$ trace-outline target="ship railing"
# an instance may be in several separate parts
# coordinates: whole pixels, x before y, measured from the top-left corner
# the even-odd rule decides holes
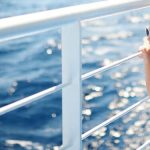
[[[40,101],[44,97],[51,94],[56,92],[62,90],[62,145],[60,149],[69,150],[77,150],[82,149],[82,141],[91,135],[96,131],[105,126],[113,122],[122,117],[133,110],[138,106],[147,101],[150,97],[145,97],[134,104],[105,121],[100,124],[92,129],[82,134],[82,81],[94,76],[96,74],[98,74],[110,69],[118,66],[140,55],[142,52],[138,52],[126,57],[111,64],[97,69],[82,75],[81,74],[82,65],[81,62],[81,22],[89,20],[95,18],[100,18],[112,16],[112,15],[129,11],[145,8],[150,6],[150,0],[117,0],[113,1],[109,0],[107,1],[98,2],[73,6],[40,12],[33,13],[24,15],[0,19],[0,43],[4,43],[10,40],[21,38],[28,36],[34,35],[58,28],[62,29],[61,30],[62,56],[62,83],[56,86],[47,89],[40,92],[7,105],[0,108],[0,116],[4,115],[7,113],[32,103],[36,101]],[[141,146],[146,147],[147,143]]]

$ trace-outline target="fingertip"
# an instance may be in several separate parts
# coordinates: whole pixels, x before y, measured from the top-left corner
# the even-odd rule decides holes
[[[147,52],[146,51],[146,48],[144,48],[140,51],[143,53]]]

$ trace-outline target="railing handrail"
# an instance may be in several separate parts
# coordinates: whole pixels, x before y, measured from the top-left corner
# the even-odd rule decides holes
[[[71,83],[71,81],[65,84],[60,84],[56,86],[52,87],[42,91],[30,96],[17,101],[7,105],[0,108],[0,116],[5,114],[9,112],[24,106],[28,104],[32,103],[39,100],[44,97],[51,94],[56,92],[60,90],[65,87]],[[125,62],[138,56],[142,53],[140,52],[136,52],[138,53],[133,54],[122,59],[116,61],[108,65],[101,67],[90,72],[86,73],[82,75],[82,80],[85,80],[95,75],[96,74],[101,73],[105,71],[109,70],[120,65]]]
[[[125,109],[126,110],[121,111],[115,115],[110,118],[106,120],[100,124],[96,126],[90,130],[86,132],[83,134],[82,135],[82,140],[83,140],[93,134],[93,133],[101,128],[106,126],[124,116],[128,113],[135,109],[136,107],[142,104],[142,103],[147,101],[148,99],[149,101],[149,97],[146,97],[140,100],[134,104]]]
[[[102,17],[131,10],[147,7],[150,5],[150,0],[121,0],[123,1],[118,0],[112,1],[113,0],[109,0],[107,1],[97,2],[93,3],[85,4],[63,8],[34,13],[12,17],[1,19],[0,20],[0,43],[6,41],[18,38],[27,36],[28,35],[35,34],[49,30],[51,28],[55,28],[68,23],[75,21],[80,21],[84,20],[98,17]]]
[[[99,73],[101,73],[105,71],[109,70],[122,64],[129,60],[130,60],[136,57],[141,55],[143,53],[141,52],[136,52],[138,53],[131,54],[131,55],[124,58],[116,61],[112,63],[111,63],[108,65],[101,67],[90,72],[86,73],[83,75],[82,76],[82,80],[85,80]]]
[[[2,107],[0,107],[0,116],[1,116],[7,113],[22,107],[34,102],[39,100],[44,97],[56,92],[61,90],[63,88],[67,86],[68,85],[70,84],[68,83],[64,83],[66,84],[60,84],[56,86],[54,86],[45,90],[44,90],[32,95],[19,100],[17,100],[17,101]]]
[[[126,11],[138,9],[148,7],[150,6],[150,0],[116,0],[114,1],[110,0],[106,1],[93,3],[74,6],[41,12],[23,15],[19,16],[0,19],[0,43],[10,40],[31,35],[36,34],[47,31],[60,26],[62,27],[62,78],[62,84],[56,86],[46,90],[40,92],[25,98],[13,103],[0,108],[0,116],[18,108],[22,107],[30,103],[38,100],[43,97],[53,93],[62,89],[62,97],[63,105],[62,103],[63,111],[62,109],[63,127],[63,148],[66,148],[70,150],[76,150],[82,148],[82,140],[84,139],[100,128],[109,124],[123,116],[148,99],[148,97],[141,100],[114,116],[105,121],[101,124],[95,127],[87,132],[83,134],[81,130],[82,126],[82,119],[81,115],[82,105],[82,99],[81,94],[82,92],[81,81],[89,78],[98,73],[106,71],[140,55],[141,52],[136,53],[115,62],[107,66],[105,66],[85,74],[81,76],[81,41],[80,22],[89,19],[99,17],[103,17]],[[68,122],[72,119],[72,115],[74,119],[68,124]],[[70,31],[72,36],[70,38]],[[77,131],[74,130],[75,127]]]
[[[149,140],[144,143],[144,144],[137,148],[137,150],[146,150],[144,149],[148,146],[150,146],[150,140]]]

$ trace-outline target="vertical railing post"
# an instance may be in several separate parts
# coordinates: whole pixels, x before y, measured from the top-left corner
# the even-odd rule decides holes
[[[70,85],[62,89],[62,114],[63,142],[63,149],[68,150],[81,150],[82,148],[81,132],[82,130],[81,116],[82,106],[82,93],[81,72],[81,48],[80,39],[81,41],[80,32],[80,22],[73,22],[62,27],[62,82],[65,83],[69,81],[70,81]]]

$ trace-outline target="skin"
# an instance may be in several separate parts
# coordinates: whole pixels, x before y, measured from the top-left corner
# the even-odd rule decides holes
[[[141,47],[140,50],[142,53],[141,57],[143,58],[144,62],[145,77],[147,90],[149,97],[150,95],[150,36],[149,36],[145,38],[144,42],[144,46]]]

